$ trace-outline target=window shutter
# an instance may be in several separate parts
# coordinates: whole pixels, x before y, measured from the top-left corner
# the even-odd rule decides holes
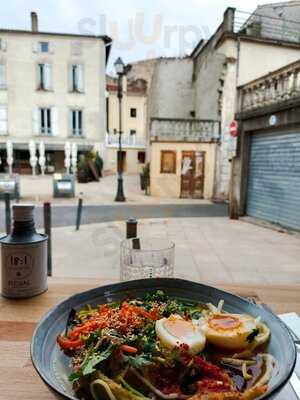
[[[85,134],[85,127],[84,125],[85,121],[84,116],[84,112],[85,111],[81,110],[81,135],[84,136]]]
[[[72,64],[68,65],[68,91],[71,92],[73,88],[72,81],[72,65],[70,65]]]
[[[6,51],[7,49],[7,44],[6,40],[2,39],[1,38],[1,43],[0,44],[1,48],[0,48],[2,51]]]
[[[5,106],[1,106],[0,109],[0,133],[2,134],[6,134],[8,129],[7,128],[7,107]]]
[[[33,53],[38,53],[39,51],[39,43],[37,42],[33,42],[32,45],[32,49]]]
[[[5,88],[6,86],[6,68],[5,64],[0,64],[0,88]]]
[[[72,124],[73,118],[73,111],[71,110],[69,110],[69,135],[70,137],[73,133],[73,129],[71,128],[73,128]]]
[[[32,122],[33,132],[36,136],[37,135],[40,133],[40,111],[38,107],[36,107],[33,109]]]
[[[51,122],[52,134],[53,136],[57,136],[58,134],[58,111],[56,107],[52,107],[51,110]]]
[[[49,42],[49,52],[50,54],[54,54],[55,50],[55,46],[53,42]]]
[[[44,77],[45,89],[47,90],[51,90],[52,88],[52,73],[51,64],[45,64],[44,67]]]
[[[77,84],[78,90],[79,92],[83,92],[84,90],[83,72],[83,65],[78,65],[77,72]]]

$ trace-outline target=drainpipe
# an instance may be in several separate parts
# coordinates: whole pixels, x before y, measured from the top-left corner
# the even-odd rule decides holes
[[[238,167],[241,160],[236,156],[234,156],[231,161],[231,174],[230,178],[229,199],[229,215],[230,219],[239,219],[239,203],[240,201],[237,190],[238,180],[241,180],[241,176],[237,172]],[[240,63],[240,55],[241,51],[240,38],[238,35],[237,40],[237,58],[236,73],[235,96],[235,113],[238,109],[238,96],[237,89],[239,81]],[[239,126],[239,135],[241,130]],[[239,141],[239,136],[236,140]]]

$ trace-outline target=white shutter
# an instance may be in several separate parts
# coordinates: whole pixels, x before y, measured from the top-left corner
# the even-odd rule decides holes
[[[39,43],[35,41],[32,43],[32,50],[34,53],[38,53],[39,51]]]
[[[49,42],[49,46],[48,44],[49,48],[49,53],[54,54],[55,50],[55,46],[53,42]]]
[[[5,64],[0,64],[0,88],[5,88],[6,86],[6,68]]]
[[[83,69],[83,65],[78,65],[77,68],[77,87],[79,92],[84,92],[84,82]]]
[[[72,78],[73,80],[72,75],[72,65],[68,65],[68,90],[70,93],[73,89]]]
[[[36,135],[40,134],[40,111],[38,107],[35,107],[33,110],[32,119],[32,123],[33,133]]]
[[[0,106],[0,134],[6,134],[7,132],[7,106]]]
[[[1,44],[0,42],[1,48],[0,48],[2,51],[6,51],[7,49],[7,44],[6,40],[2,39],[1,40]]]
[[[69,128],[68,133],[69,131],[69,136],[73,135],[72,123],[73,119],[72,117],[73,117],[72,113],[74,112],[71,110],[69,110]]]
[[[51,90],[52,88],[52,71],[51,64],[44,64],[44,86],[46,90]]]
[[[56,107],[52,107],[51,110],[51,126],[52,130],[51,131],[53,136],[57,136],[58,134],[58,109]]]

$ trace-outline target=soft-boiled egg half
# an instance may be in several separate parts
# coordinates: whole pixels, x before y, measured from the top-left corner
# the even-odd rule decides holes
[[[155,327],[157,336],[162,346],[166,348],[172,349],[182,344],[187,344],[189,347],[189,354],[196,354],[204,349],[206,340],[204,335],[200,327],[192,322],[184,319],[178,315],[171,315],[170,317],[161,319],[157,321]]]
[[[258,321],[249,315],[239,314],[211,313],[203,321],[202,319],[201,327],[206,336],[207,342],[224,349],[231,350],[245,350],[250,344],[249,335],[255,333],[255,330],[258,329]]]

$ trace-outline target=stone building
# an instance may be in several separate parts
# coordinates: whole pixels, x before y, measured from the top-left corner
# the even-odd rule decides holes
[[[2,160],[2,168],[5,168],[6,153],[5,148],[7,139],[13,143],[14,153],[14,172],[30,172],[28,144],[30,140],[34,140],[37,144],[44,142],[46,153],[46,171],[64,170],[64,146],[66,141],[77,143],[79,152],[85,152],[95,148],[103,153],[105,140],[106,126],[105,78],[105,71],[111,45],[111,39],[106,36],[94,36],[59,33],[50,33],[39,31],[37,15],[32,13],[32,30],[0,29],[0,156]]]
[[[151,192],[156,195],[186,197],[185,180],[180,169],[187,156],[191,157],[190,162],[189,187],[197,187],[197,169],[194,162],[202,151],[204,181],[202,193],[203,198],[228,198],[231,169],[231,160],[235,152],[236,140],[231,138],[229,131],[230,123],[234,120],[237,104],[237,87],[298,59],[300,46],[300,37],[296,40],[294,33],[295,25],[299,31],[300,24],[289,20],[291,7],[296,18],[300,11],[300,1],[280,3],[280,12],[277,7],[277,3],[260,7],[253,13],[249,14],[230,8],[225,11],[223,20],[213,35],[206,41],[201,40],[189,56],[181,59],[157,59],[152,71],[151,83],[148,90],[149,95],[147,109],[151,159]],[[163,172],[162,163],[166,157],[177,166],[175,175]],[[190,189],[190,197],[198,197],[200,192],[195,193]],[[219,134],[215,128],[219,124]],[[207,150],[208,146],[215,150]],[[172,155],[176,150],[176,158]]]
[[[140,173],[142,168],[146,162],[146,95],[147,85],[145,79],[130,79],[123,77],[123,95],[121,115],[122,115],[122,149],[123,171],[130,174]],[[117,95],[118,86],[117,78],[107,76],[107,82],[106,86],[108,95],[107,100],[107,130],[105,146],[105,168],[107,171],[116,172],[117,168],[117,152],[119,144],[119,103]]]

